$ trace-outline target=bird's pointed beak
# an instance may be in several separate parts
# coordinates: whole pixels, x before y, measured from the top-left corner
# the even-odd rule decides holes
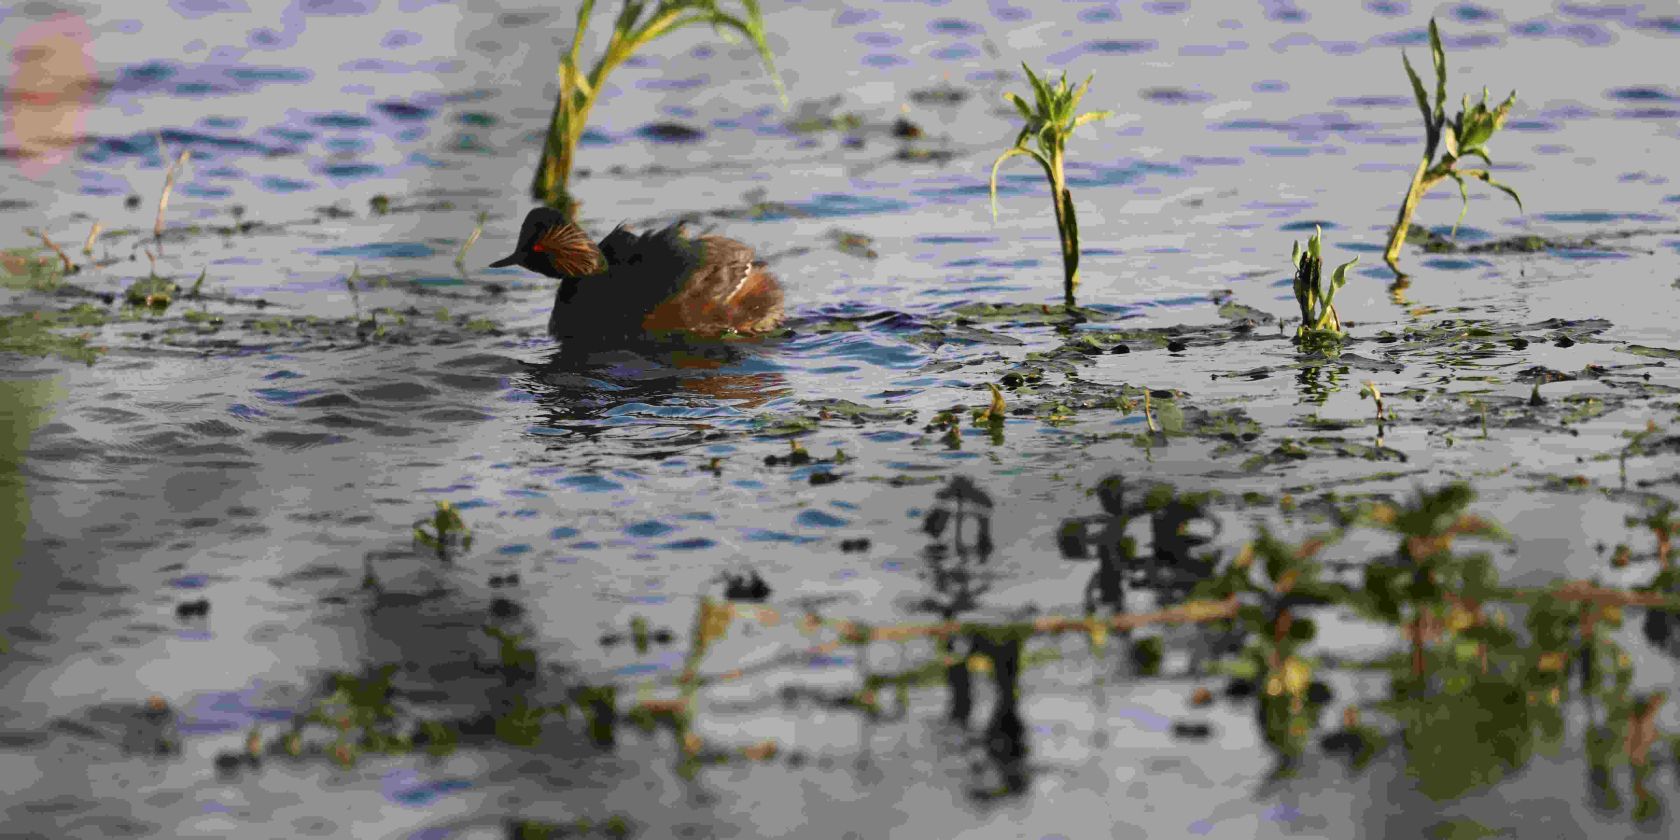
[[[517,251],[507,257],[492,263],[487,267],[504,267],[517,264],[521,256]]]

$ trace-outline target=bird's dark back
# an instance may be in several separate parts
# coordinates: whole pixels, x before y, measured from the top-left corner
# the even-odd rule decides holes
[[[677,224],[660,230],[637,234],[618,226],[599,243],[609,267],[605,275],[566,281],[558,292],[549,325],[549,333],[556,338],[594,338],[607,339],[642,335],[642,320],[662,302],[673,296],[699,265],[704,255],[703,244],[684,235]]]

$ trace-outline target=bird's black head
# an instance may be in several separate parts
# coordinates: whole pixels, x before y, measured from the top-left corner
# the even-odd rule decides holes
[[[514,252],[507,257],[492,263],[490,267],[518,265],[541,274],[560,278],[590,274],[605,265],[599,250],[567,218],[561,211],[547,207],[537,207],[530,211],[523,222]]]

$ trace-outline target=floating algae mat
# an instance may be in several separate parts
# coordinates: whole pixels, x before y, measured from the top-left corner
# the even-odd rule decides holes
[[[0,17],[12,49],[0,171],[0,604],[0,822],[23,836],[725,837],[1536,837],[1670,834],[1676,798],[1680,410],[1680,192],[1671,175],[1680,93],[1666,76],[1677,20],[1654,7],[1526,3],[1435,11],[1405,4],[1264,4],[1197,15],[1182,5],[742,3],[596,5],[573,52],[579,6],[313,3],[283,12],[149,0],[114,18],[25,6]],[[534,190],[594,231],[685,226],[747,243],[783,287],[787,320],[769,336],[565,346],[546,336],[558,282],[492,261],[513,251]],[[491,84],[516,66],[562,85]],[[622,53],[594,77],[616,26]]]

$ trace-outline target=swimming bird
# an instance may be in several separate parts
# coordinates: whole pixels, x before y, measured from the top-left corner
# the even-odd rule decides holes
[[[539,206],[526,215],[514,252],[490,267],[518,266],[561,281],[547,331],[557,339],[615,339],[670,334],[716,337],[728,334],[761,335],[777,328],[783,320],[783,294],[778,282],[746,244],[716,235],[691,237],[677,224],[650,233],[634,234],[621,224],[597,244],[558,210]]]

